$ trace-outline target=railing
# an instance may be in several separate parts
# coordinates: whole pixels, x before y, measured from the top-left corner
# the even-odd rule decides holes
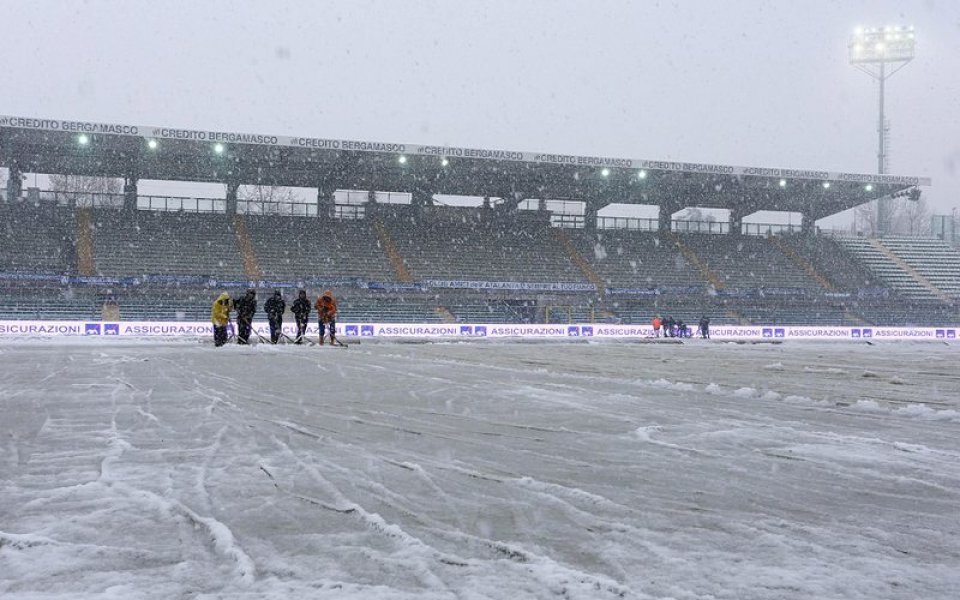
[[[239,214],[256,215],[296,216],[305,217],[318,217],[318,207],[316,202],[309,203],[291,202],[267,202],[248,200],[250,201],[239,200],[237,204],[237,211]]]
[[[800,224],[775,224],[753,223],[743,223],[741,232],[745,235],[762,236],[768,236],[776,234],[789,233],[799,233],[803,230]]]
[[[341,220],[359,220],[364,218],[366,206],[362,205],[340,204],[335,204],[333,207],[333,218]]]
[[[213,212],[226,213],[226,199],[166,196],[138,195],[137,200],[137,209],[142,210],[207,213]],[[38,201],[52,203],[61,206],[88,208],[99,208],[122,209],[125,205],[125,194],[119,193],[84,192],[38,191],[37,195]]]
[[[137,210],[171,211],[176,212],[215,213],[226,213],[226,199],[157,196],[137,196]]]
[[[597,229],[615,229],[637,231],[658,231],[659,219],[653,218],[618,217],[597,216]]]
[[[338,190],[335,195],[335,202],[339,205],[360,205],[368,203],[370,199],[370,192],[359,190]],[[375,202],[386,204],[411,204],[412,200],[412,194],[408,192],[384,192],[376,191],[374,195]]]
[[[671,230],[678,233],[692,233],[723,234],[728,233],[730,228],[730,223],[726,222],[706,221],[674,220],[671,223]]]
[[[52,202],[59,206],[80,207],[86,208],[91,207],[123,208],[124,203],[124,195],[116,193],[84,192],[38,191],[37,194],[38,200],[42,202]]]
[[[550,216],[550,222],[552,227],[575,229],[582,229],[585,225],[585,217],[581,215],[552,213]]]
[[[621,217],[597,216],[596,221],[596,229],[601,230],[616,230],[654,232],[659,229],[659,220],[655,218]],[[730,222],[706,221],[671,220],[671,232],[680,233],[725,234],[730,232]],[[801,231],[801,226],[796,224],[781,224],[743,223],[741,231],[744,235],[763,236],[787,233],[797,233]],[[584,228],[585,217],[580,215],[560,214],[554,213],[550,216],[553,227]]]

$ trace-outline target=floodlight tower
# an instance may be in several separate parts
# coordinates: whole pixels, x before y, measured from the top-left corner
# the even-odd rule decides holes
[[[849,60],[851,65],[874,78],[879,84],[878,145],[878,174],[884,174],[887,169],[887,129],[885,115],[885,82],[914,58],[915,52],[915,35],[913,27],[888,26],[881,28],[857,28],[849,44]],[[890,208],[888,199],[881,199],[878,203],[878,232],[882,234],[888,232]]]

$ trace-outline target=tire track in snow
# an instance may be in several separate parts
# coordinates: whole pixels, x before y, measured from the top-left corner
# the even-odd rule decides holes
[[[235,561],[240,580],[246,583],[252,583],[255,579],[256,568],[253,561],[238,543],[229,527],[215,518],[201,515],[177,499],[165,498],[148,490],[131,486],[123,482],[121,478],[114,477],[112,470],[114,464],[118,462],[125,451],[133,447],[117,433],[114,414],[108,452],[101,463],[99,483],[120,493],[130,500],[143,504],[165,514],[178,514],[196,526],[206,530],[215,549],[224,556]]]
[[[356,516],[370,529],[395,541],[418,565],[417,574],[429,576],[429,582],[434,582],[449,591],[448,587],[430,566],[430,562],[457,568],[485,566],[488,562],[464,558],[438,550],[393,524],[387,523],[380,515],[366,511],[362,506],[351,501],[316,469],[299,458],[294,451],[280,440],[275,438],[282,451],[305,470],[333,500],[333,504],[305,497],[300,498],[322,508]],[[506,564],[519,563],[524,574],[534,576],[544,587],[565,590],[571,584],[613,597],[624,598],[631,593],[629,589],[604,576],[585,573],[566,567],[547,558],[502,542],[498,542],[467,534],[461,530],[439,530],[440,535],[461,541],[468,541],[475,545],[493,551],[500,559],[507,558]],[[568,592],[562,591],[557,595],[566,596]]]
[[[207,475],[211,462],[221,449],[222,440],[229,426],[223,426],[216,434],[211,445],[207,447],[203,455],[203,459],[197,471],[196,481],[194,487],[203,505],[203,508],[209,513],[212,509],[212,504],[210,495],[206,483]]]
[[[331,497],[333,510],[346,514],[355,514],[367,528],[395,541],[413,563],[410,565],[428,588],[437,591],[451,592],[445,582],[433,571],[425,560],[424,553],[437,552],[418,539],[408,534],[397,525],[388,523],[378,514],[368,512],[360,505],[350,500],[332,483],[323,476],[316,468],[305,462],[285,443],[274,436],[273,441],[280,447],[282,452],[299,465],[321,489],[324,493]],[[317,500],[316,504],[326,508],[328,504]]]

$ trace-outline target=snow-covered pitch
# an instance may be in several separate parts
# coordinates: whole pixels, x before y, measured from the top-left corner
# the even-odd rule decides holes
[[[288,346],[214,347],[194,341],[67,339],[0,342],[0,598],[154,598],[523,599],[527,598],[828,599],[956,599],[960,585],[960,379],[957,347],[941,343],[653,343],[365,342],[346,349]]]

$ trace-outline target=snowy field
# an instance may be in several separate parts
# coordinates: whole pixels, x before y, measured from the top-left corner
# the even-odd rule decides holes
[[[960,583],[960,348],[942,343],[645,343],[365,343],[345,349],[273,346],[215,348],[192,341],[52,340],[0,341],[0,591],[1,598],[175,598],[522,599],[526,598],[827,599],[957,599]]]

